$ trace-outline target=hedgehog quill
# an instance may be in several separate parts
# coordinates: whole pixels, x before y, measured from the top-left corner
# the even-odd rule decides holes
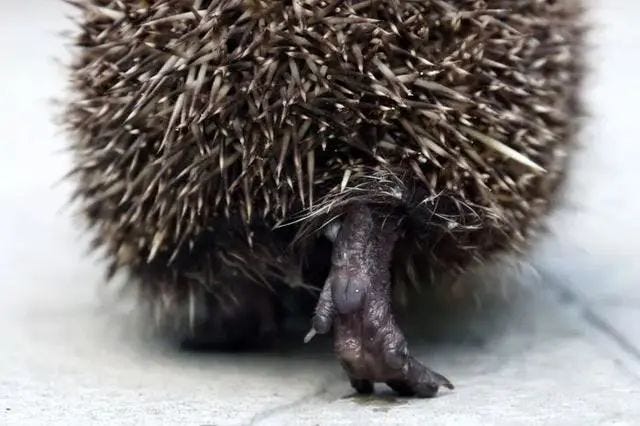
[[[578,0],[146,0],[66,0],[80,11],[75,60],[70,68],[71,92],[65,115],[75,165],[70,174],[77,182],[75,196],[95,234],[94,246],[108,252],[111,272],[128,271],[142,301],[154,306],[155,319],[187,341],[234,347],[269,342],[277,335],[286,311],[283,296],[293,289],[304,289],[318,299],[307,338],[333,331],[336,354],[356,391],[371,394],[375,382],[384,382],[400,394],[430,397],[451,383],[413,357],[393,314],[392,288],[428,286],[433,273],[457,274],[500,253],[523,250],[531,239],[561,184],[575,132],[581,74],[582,10]]]

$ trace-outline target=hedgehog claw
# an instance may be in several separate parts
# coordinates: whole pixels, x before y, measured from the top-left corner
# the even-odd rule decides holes
[[[304,338],[304,342],[305,344],[308,343],[316,336],[317,332],[314,328],[311,328]]]

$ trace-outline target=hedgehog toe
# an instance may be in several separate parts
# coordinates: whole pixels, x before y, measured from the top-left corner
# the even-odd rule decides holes
[[[402,371],[401,378],[389,380],[385,383],[401,396],[416,396],[422,398],[430,398],[435,396],[441,387],[451,389],[455,388],[448,379],[440,374],[429,369],[423,365],[413,357],[409,357],[406,367]]]

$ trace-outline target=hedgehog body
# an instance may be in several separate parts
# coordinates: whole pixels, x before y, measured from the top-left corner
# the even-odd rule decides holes
[[[550,205],[562,177],[574,134],[580,71],[581,10],[574,0],[288,0],[155,0],[151,1],[75,0],[82,13],[77,57],[72,67],[73,98],[65,116],[72,135],[78,198],[97,236],[95,244],[109,252],[113,270],[130,270],[147,300],[160,301],[168,315],[179,316],[170,306],[207,304],[210,297],[225,306],[224,298],[254,284],[266,288],[320,286],[327,267],[316,261],[325,231],[354,202],[366,203],[402,221],[403,232],[393,259],[393,280],[422,285],[434,270],[457,272],[496,253],[523,248]]]

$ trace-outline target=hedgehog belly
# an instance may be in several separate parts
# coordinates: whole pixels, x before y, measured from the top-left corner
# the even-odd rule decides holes
[[[331,267],[324,226],[361,215],[380,228],[379,216],[397,219],[397,237],[394,279],[424,282],[433,267],[455,272],[501,251],[523,247],[550,205],[562,177],[575,126],[581,66],[581,12],[579,0],[466,0],[368,1],[156,0],[152,1],[78,0],[82,27],[77,39],[77,57],[71,68],[73,95],[66,116],[75,158],[76,195],[96,233],[95,245],[109,252],[113,271],[124,268],[139,279],[145,299],[167,306],[186,306],[192,323],[198,303],[219,308],[245,295],[252,300],[251,282],[261,288],[319,287]],[[349,235],[338,238],[354,253],[369,244],[349,245]],[[382,242],[372,243],[371,251],[385,253]],[[169,316],[183,317],[176,309],[168,309]],[[265,311],[259,303],[248,311]],[[354,232],[372,235],[354,225]],[[354,205],[370,206],[360,212]]]

